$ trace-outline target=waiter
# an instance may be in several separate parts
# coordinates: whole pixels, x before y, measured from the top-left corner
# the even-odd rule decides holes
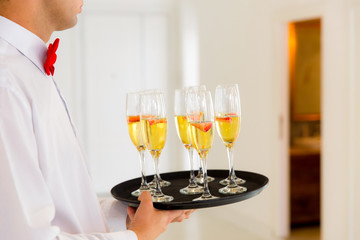
[[[53,78],[55,70],[56,52],[59,43],[58,39],[47,48],[45,44],[53,32],[71,28],[77,23],[77,14],[81,13],[82,0],[0,0],[0,177],[0,239],[9,240],[131,240],[154,240],[164,231],[170,222],[180,222],[191,215],[192,211],[160,211],[153,208],[152,199],[147,191],[138,198],[142,202],[136,212],[133,208],[128,208],[115,200],[106,200],[100,204],[93,189],[84,157],[77,138],[75,129],[63,98]],[[109,232],[109,220],[115,217],[116,228],[120,231]]]

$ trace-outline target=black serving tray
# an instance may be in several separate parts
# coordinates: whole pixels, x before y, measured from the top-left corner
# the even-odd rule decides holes
[[[201,201],[191,201],[195,198],[199,197],[201,195],[186,195],[180,194],[179,190],[187,186],[189,182],[188,180],[190,175],[189,171],[185,171],[164,173],[161,174],[162,179],[172,182],[169,187],[163,187],[162,190],[164,194],[173,196],[174,200],[171,202],[162,203],[154,202],[154,208],[165,210],[186,209],[195,209],[212,207],[230,204],[248,199],[257,195],[267,186],[269,179],[263,175],[251,172],[241,171],[235,171],[237,176],[246,180],[246,184],[241,185],[247,187],[247,192],[234,195],[224,195],[219,193],[218,189],[225,187],[218,182],[227,177],[230,171],[226,170],[208,170],[208,175],[216,178],[215,181],[209,183],[209,188],[212,195],[219,197],[220,198]],[[114,198],[125,203],[126,204],[133,207],[138,207],[140,203],[137,198],[132,196],[131,192],[137,189],[140,185],[141,179],[139,178],[134,179],[123,182],[115,186],[111,189],[111,193]],[[148,179],[152,179],[152,176],[148,176]]]

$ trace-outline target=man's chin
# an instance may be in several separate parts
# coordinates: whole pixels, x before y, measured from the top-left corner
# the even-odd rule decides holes
[[[59,28],[55,30],[57,31],[62,31],[73,27],[77,24],[78,20],[77,16],[75,16],[72,21],[67,22],[67,24],[62,25],[58,27]]]

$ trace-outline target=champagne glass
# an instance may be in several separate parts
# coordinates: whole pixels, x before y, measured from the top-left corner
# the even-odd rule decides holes
[[[195,179],[198,184],[204,184],[204,179],[202,166],[201,161],[200,159],[199,164],[199,168],[197,176],[196,175]],[[186,87],[184,88],[186,92],[191,91],[195,91],[206,90],[206,86],[204,85],[200,85],[198,86],[194,86]],[[208,180],[208,182],[211,182],[215,180],[215,178],[210,176],[207,176]],[[197,158],[200,158],[198,154],[196,154]]]
[[[193,152],[194,148],[191,146],[190,139],[190,128],[187,117],[185,107],[185,90],[181,89],[176,89],[175,92],[174,110],[175,114],[175,123],[178,135],[181,141],[185,147],[188,153],[190,164],[190,175],[189,184],[187,187],[180,189],[180,193],[186,195],[190,195],[199,194],[203,192],[203,187],[198,185],[197,185],[194,172],[193,165]]]
[[[229,174],[228,178],[220,181],[220,184],[227,186],[218,190],[219,192],[226,195],[241,193],[247,191],[247,187],[237,185],[245,183],[243,179],[236,177],[233,164],[233,147],[238,137],[240,131],[241,123],[241,111],[240,96],[237,83],[230,85],[220,85],[216,87],[215,94],[215,104],[216,120],[217,130],[220,137],[225,145],[227,152],[229,164]]]
[[[145,93],[141,94],[141,111],[140,118],[143,136],[146,147],[149,150],[154,161],[155,173],[154,177],[155,179],[155,191],[152,196],[154,202],[171,202],[174,198],[170,196],[163,194],[160,183],[159,178],[160,178],[158,164],[159,166],[159,158],[162,151],[164,147],[166,141],[167,129],[167,121],[165,109],[164,94],[159,92],[154,92],[150,93]]]
[[[139,188],[131,193],[131,195],[137,197],[144,191],[149,191],[152,193],[153,191],[148,184],[146,179],[145,168],[145,151],[146,149],[141,129],[140,120],[140,93],[127,93],[126,100],[126,106],[127,124],[130,137],[132,142],[135,146],[139,153],[141,172],[141,183]]]
[[[144,90],[140,92],[143,94],[148,94],[157,93],[161,93],[161,90],[157,89],[147,89],[149,90]],[[161,187],[166,187],[171,185],[172,184],[168,181],[163,180],[160,175],[158,177]],[[155,174],[153,180],[148,183],[148,184],[151,188],[155,188],[156,187],[155,176]]]
[[[210,91],[205,91],[201,90],[199,91],[189,91],[186,95],[186,110],[191,130],[191,143],[200,155],[203,170],[204,178],[204,191],[201,197],[195,199],[192,201],[206,200],[218,198],[214,196],[210,193],[208,185],[207,172],[207,166],[206,161],[208,153],[212,145],[214,136],[214,111]]]

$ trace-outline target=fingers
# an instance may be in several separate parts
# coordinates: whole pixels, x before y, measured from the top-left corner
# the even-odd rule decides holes
[[[170,224],[170,222],[174,222],[176,218],[177,219],[180,219],[183,214],[184,214],[184,210],[169,210],[171,211],[167,211],[169,222]]]
[[[189,219],[190,215],[196,210],[188,210],[190,211],[186,211],[185,214],[185,219]]]
[[[172,223],[178,222],[182,222],[183,220],[188,218],[185,212],[182,213],[182,214],[172,220]]]
[[[161,213],[161,215],[166,218],[164,219],[167,223],[168,224],[171,222],[181,222],[185,219],[188,219],[190,216],[195,210],[174,210],[166,211],[154,209],[153,204],[152,197],[150,193],[146,191],[145,190],[138,198],[139,201],[141,201],[138,211],[139,212],[146,212],[150,214],[152,212],[156,212]],[[128,209],[128,213],[131,220],[134,218],[135,214],[135,210],[133,209]]]
[[[135,216],[136,210],[136,209],[132,207],[128,206],[127,208],[127,212],[128,216],[129,217],[132,222]]]
[[[187,210],[186,214],[190,215],[189,216],[197,210],[195,209],[190,209],[192,210]]]
[[[126,230],[127,228],[128,230],[131,225],[132,221],[129,216],[130,215],[127,215],[126,220]]]
[[[184,214],[182,215],[177,217],[172,220],[171,223],[181,222],[185,219],[185,215]]]
[[[170,210],[172,219],[170,219],[170,222],[174,223],[175,222],[181,222],[185,219],[188,219],[190,216],[195,210],[180,210],[175,211],[171,211]]]

